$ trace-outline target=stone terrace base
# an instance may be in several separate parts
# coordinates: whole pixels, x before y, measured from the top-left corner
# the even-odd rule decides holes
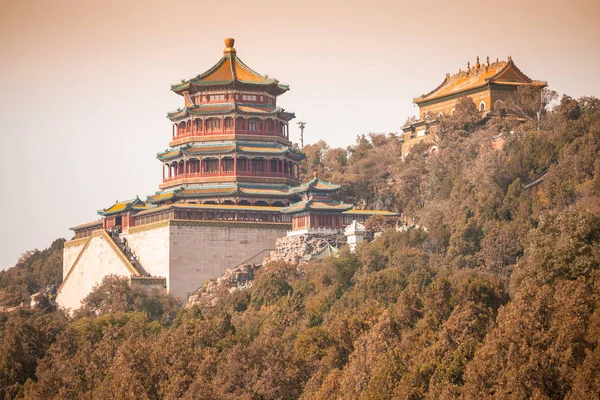
[[[165,220],[157,223],[133,227],[121,237],[126,239],[127,243],[151,278],[156,278],[161,281],[148,280],[149,286],[165,287],[170,294],[183,299],[203,285],[207,280],[219,277],[229,268],[254,260],[259,255],[265,255],[274,248],[278,238],[284,237],[291,226],[285,223],[218,221]],[[86,240],[76,240],[65,243],[63,286],[73,292],[68,296],[59,296],[57,300],[59,305],[73,309],[78,308],[82,299],[107,275],[112,274],[129,278],[141,285],[144,278],[137,278],[123,266],[123,262],[110,247],[94,237],[93,246],[86,245]]]

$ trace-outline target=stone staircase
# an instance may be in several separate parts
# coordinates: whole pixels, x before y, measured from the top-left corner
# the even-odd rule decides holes
[[[141,276],[148,276],[147,271],[143,267],[135,254],[130,247],[126,244],[126,240],[120,236],[116,236],[110,235],[110,236],[114,243],[118,246],[134,268],[136,269]]]

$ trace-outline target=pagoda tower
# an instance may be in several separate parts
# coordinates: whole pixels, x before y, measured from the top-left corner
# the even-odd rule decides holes
[[[305,157],[304,153],[294,149],[289,138],[289,122],[296,115],[277,106],[277,97],[289,90],[288,86],[252,70],[238,58],[234,45],[234,39],[227,38],[223,57],[209,70],[193,78],[171,86],[171,90],[184,99],[184,107],[167,115],[172,122],[172,136],[168,148],[156,156],[162,163],[163,173],[159,191],[148,197],[148,203],[156,205],[175,203],[269,206],[286,206],[296,199],[289,190],[299,184],[299,162]]]

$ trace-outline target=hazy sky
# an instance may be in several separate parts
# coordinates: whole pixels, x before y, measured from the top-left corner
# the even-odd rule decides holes
[[[167,147],[171,130],[165,114],[183,105],[183,99],[170,91],[170,84],[205,71],[221,58],[224,37],[235,37],[238,56],[250,67],[290,85],[291,90],[279,98],[279,105],[307,120],[306,143],[323,139],[335,146],[349,146],[359,134],[373,132],[397,132],[408,117],[417,113],[411,99],[436,87],[448,72],[456,72],[477,56],[504,59],[510,54],[519,68],[533,79],[547,80],[551,88],[574,97],[600,94],[600,0],[548,1],[323,1],[166,1],[0,0],[0,84],[1,206],[3,222],[0,232],[0,268],[10,267],[24,250],[47,247],[55,237],[72,237],[68,227],[97,219],[96,209],[108,207],[115,201],[156,192],[162,169],[155,155]],[[292,121],[291,136],[297,142],[297,120]]]

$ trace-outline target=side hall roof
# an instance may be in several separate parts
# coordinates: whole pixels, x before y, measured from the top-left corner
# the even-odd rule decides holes
[[[306,211],[326,211],[341,212],[346,211],[352,208],[354,206],[351,204],[347,204],[332,200],[306,200],[304,201],[300,201],[282,209],[281,212],[285,214],[289,214],[301,212]]]
[[[117,201],[111,206],[107,208],[97,211],[98,215],[106,216],[133,211],[139,211],[147,209],[150,206],[146,206],[145,203],[137,197],[134,199],[122,201]]]
[[[342,187],[339,185],[335,184],[318,179],[316,172],[314,178],[314,179],[291,189],[291,193],[295,194],[299,194],[307,192],[312,192],[314,193],[323,192],[329,193],[337,191]]]
[[[485,64],[479,65],[479,56],[475,65],[471,67],[469,63],[466,71],[459,70],[459,72],[453,75],[447,74],[443,82],[437,87],[431,91],[412,100],[418,104],[468,91],[486,86],[490,83],[518,86],[518,85],[531,84],[542,87],[547,86],[546,82],[532,80],[517,68],[510,56],[507,61],[497,61],[490,64],[488,59]]]

